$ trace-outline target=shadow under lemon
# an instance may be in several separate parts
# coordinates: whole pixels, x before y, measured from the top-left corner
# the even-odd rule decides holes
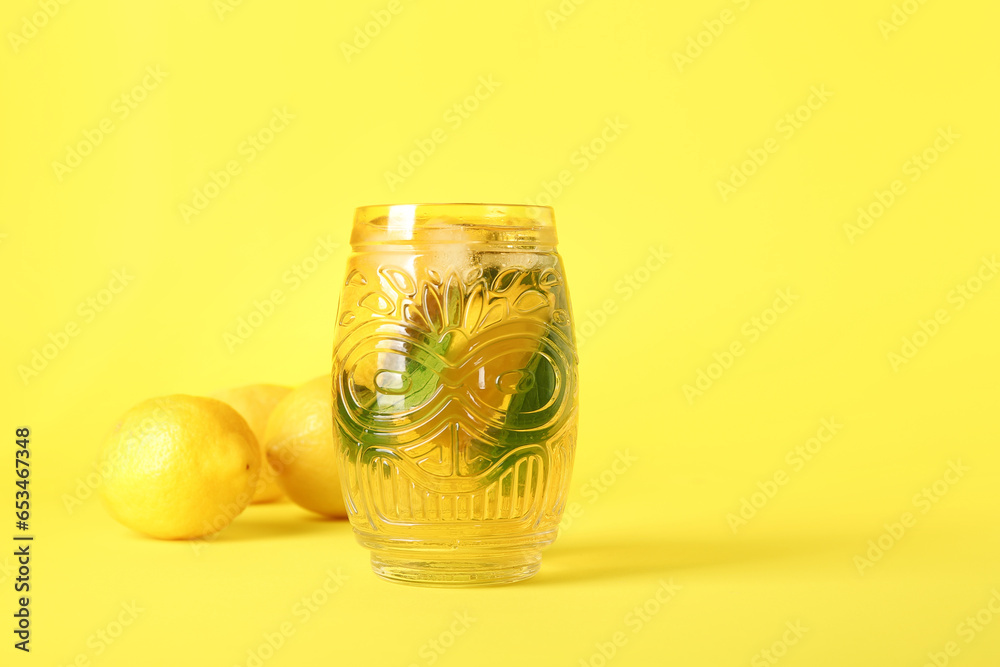
[[[353,539],[349,522],[343,519],[327,517],[305,512],[288,502],[265,505],[253,505],[224,530],[207,539],[216,543],[239,542],[317,535],[342,536]]]

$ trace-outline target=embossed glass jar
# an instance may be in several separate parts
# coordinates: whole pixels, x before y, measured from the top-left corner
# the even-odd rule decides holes
[[[342,485],[352,526],[360,543],[370,549],[374,573],[389,580],[430,585],[468,585],[512,582],[532,576],[539,568],[542,548],[553,542],[565,503],[574,455],[577,418],[577,361],[570,304],[551,208],[484,204],[429,204],[361,207],[357,210],[351,240],[353,248],[341,294],[333,354],[334,423]]]

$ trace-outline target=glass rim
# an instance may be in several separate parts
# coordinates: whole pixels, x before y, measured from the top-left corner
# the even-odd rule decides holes
[[[355,221],[371,222],[384,216],[395,221],[414,220],[432,220],[436,218],[467,218],[482,220],[484,224],[501,224],[505,226],[515,226],[511,223],[535,223],[516,226],[530,226],[534,227],[554,225],[554,209],[549,206],[540,206],[524,204],[487,203],[477,202],[434,202],[428,203],[376,204],[356,207]]]
[[[504,245],[555,245],[557,241],[553,207],[524,204],[480,203],[419,203],[415,204],[382,204],[361,206],[356,209],[351,241],[353,245],[369,245],[421,243],[488,243]]]

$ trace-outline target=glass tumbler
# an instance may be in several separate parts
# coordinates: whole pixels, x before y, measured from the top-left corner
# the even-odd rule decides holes
[[[554,541],[567,495],[574,453],[577,422],[578,373],[571,308],[551,208],[485,204],[422,204],[362,207],[357,210],[351,237],[352,250],[340,297],[333,356],[334,424],[341,480],[351,524],[359,542],[370,550],[373,572],[387,580],[424,585],[469,585],[506,583],[528,578],[539,570],[542,549]]]

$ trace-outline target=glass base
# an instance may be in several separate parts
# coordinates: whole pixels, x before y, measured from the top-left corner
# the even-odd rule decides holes
[[[461,587],[508,584],[530,578],[539,571],[541,559],[541,551],[486,553],[478,557],[458,557],[446,553],[379,550],[371,553],[372,570],[379,577],[391,582],[424,586]]]

